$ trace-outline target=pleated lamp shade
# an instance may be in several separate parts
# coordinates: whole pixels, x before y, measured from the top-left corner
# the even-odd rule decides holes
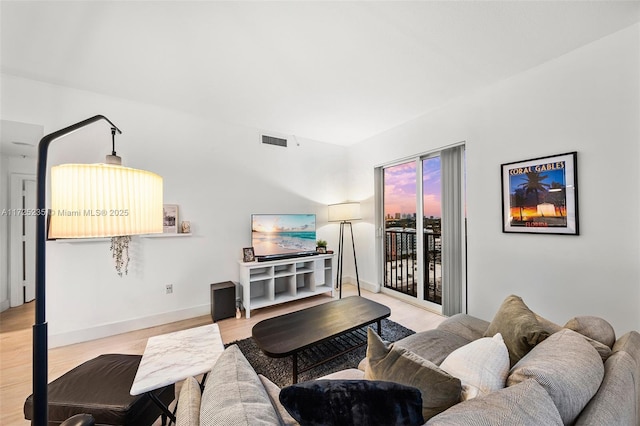
[[[106,237],[158,233],[163,233],[163,184],[161,176],[151,172],[109,164],[65,164],[51,168],[51,212],[48,237],[53,239],[58,238],[81,238]]]

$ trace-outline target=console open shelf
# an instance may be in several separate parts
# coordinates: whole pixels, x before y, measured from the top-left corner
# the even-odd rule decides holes
[[[250,318],[250,310],[274,305],[326,293],[333,295],[333,254],[317,254],[319,255],[261,262],[245,262],[239,261],[240,269],[240,281],[243,305],[246,313],[246,318]]]

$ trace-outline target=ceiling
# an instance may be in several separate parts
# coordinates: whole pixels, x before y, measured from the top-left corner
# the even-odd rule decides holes
[[[413,119],[454,99],[529,69],[640,21],[640,1],[379,1],[375,2],[165,1],[2,1],[1,6],[1,69],[4,73],[162,106],[209,118],[283,134],[348,146]]]

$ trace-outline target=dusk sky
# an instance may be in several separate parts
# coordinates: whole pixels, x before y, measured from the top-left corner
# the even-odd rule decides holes
[[[281,214],[277,215],[252,215],[252,231],[263,232],[284,232],[315,231],[315,215],[307,214]]]
[[[541,182],[551,185],[554,181],[560,184],[564,187],[566,185],[565,176],[565,168],[561,169],[541,172],[540,174],[548,177]],[[513,195],[520,185],[527,182],[526,174],[519,175],[509,176],[510,191]]]
[[[384,171],[385,194],[385,217],[397,213],[416,213],[416,179],[415,162],[411,162],[387,168]],[[423,161],[424,212],[426,217],[432,216],[437,217],[441,217],[441,191],[440,168],[440,156]]]

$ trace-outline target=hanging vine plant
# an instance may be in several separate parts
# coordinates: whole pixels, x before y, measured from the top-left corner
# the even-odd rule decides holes
[[[114,259],[115,263],[115,267],[117,272],[120,277],[122,277],[123,271],[126,276],[128,273],[128,266],[130,258],[129,255],[129,244],[131,240],[131,236],[117,236],[111,238],[111,245],[110,250]]]

